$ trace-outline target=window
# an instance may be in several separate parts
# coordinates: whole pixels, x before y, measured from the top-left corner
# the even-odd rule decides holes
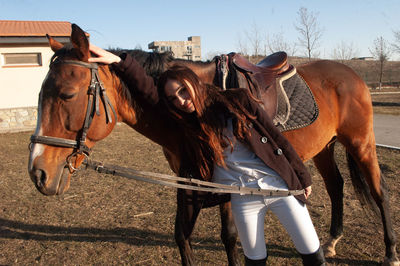
[[[172,51],[171,46],[161,46],[161,51],[164,52],[171,51],[171,49]]]
[[[187,53],[190,54],[192,53],[192,46],[187,46]]]
[[[41,53],[4,53],[3,55],[2,53],[3,59],[3,66],[7,67],[10,66],[41,66],[42,62]]]

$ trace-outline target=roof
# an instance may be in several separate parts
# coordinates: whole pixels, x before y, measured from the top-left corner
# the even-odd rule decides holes
[[[27,21],[5,20],[0,20],[0,37],[23,37],[40,36],[44,36],[48,34],[53,37],[59,36],[68,37],[71,35],[71,23],[66,21]]]

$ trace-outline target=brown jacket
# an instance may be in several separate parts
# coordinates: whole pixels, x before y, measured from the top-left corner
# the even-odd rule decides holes
[[[240,101],[255,118],[248,125],[252,135],[245,140],[254,153],[267,165],[278,173],[284,180],[288,186],[289,190],[297,190],[306,188],[312,184],[311,177],[308,171],[300,158],[292,146],[288,141],[273,124],[271,119],[264,111],[261,106],[253,101],[249,100],[246,94],[239,92],[243,89],[234,89],[223,92],[226,97],[235,97],[240,99]],[[136,90],[151,104],[157,104],[159,100],[157,89],[151,77],[147,76],[144,70],[137,61],[127,54],[123,54],[121,62],[116,65],[120,75],[124,82],[131,88]],[[303,202],[307,202],[303,194],[295,197]]]

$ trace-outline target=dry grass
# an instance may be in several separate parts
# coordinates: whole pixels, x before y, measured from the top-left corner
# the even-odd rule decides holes
[[[113,265],[118,264],[141,265],[180,265],[180,256],[173,237],[174,222],[176,205],[174,189],[124,179],[100,174],[90,171],[81,171],[73,177],[70,190],[62,196],[46,197],[37,192],[27,174],[28,140],[31,132],[0,135],[1,156],[2,162],[0,166],[0,192],[2,196],[0,208],[0,265]],[[330,265],[376,265],[383,260],[384,252],[383,236],[380,222],[368,219],[354,195],[346,170],[344,170],[345,186],[345,197],[344,236],[337,246],[338,257],[329,260]],[[126,126],[122,125],[116,128],[110,136],[95,147],[93,159],[154,172],[171,173],[159,147],[155,145]],[[220,226],[218,208],[210,208],[202,211],[198,220],[193,237],[193,246],[196,257],[200,265],[227,265],[226,256],[219,236]],[[269,214],[265,222],[266,239],[270,255],[269,261],[270,265],[300,265],[301,261],[283,228],[272,214]],[[328,238],[330,211],[330,203],[321,178],[317,173],[313,165],[308,163],[314,179],[313,193],[309,210],[322,242]],[[387,178],[390,189],[393,223],[398,235],[400,210],[397,200],[400,196],[399,171],[400,152],[379,149],[378,153],[383,172]],[[343,151],[339,146],[338,157],[343,158]],[[340,169],[346,169],[341,158],[339,162]]]
[[[391,89],[375,90],[371,90],[371,95],[373,103],[395,103],[399,105],[397,106],[380,106],[374,105],[373,110],[374,108],[374,113],[384,114],[399,115],[400,115],[400,90],[397,88],[393,88]],[[388,94],[384,94],[388,92],[390,93]]]
[[[400,115],[400,106],[396,107],[390,106],[391,107],[385,106],[375,106],[373,107],[374,113],[380,114],[395,115]]]

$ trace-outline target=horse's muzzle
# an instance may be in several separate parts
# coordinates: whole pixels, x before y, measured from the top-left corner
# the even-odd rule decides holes
[[[70,180],[70,172],[68,166],[63,166],[58,169],[52,179],[47,172],[43,169],[32,167],[32,169],[29,169],[29,173],[30,177],[38,191],[47,196],[58,195],[62,194],[69,188]]]

